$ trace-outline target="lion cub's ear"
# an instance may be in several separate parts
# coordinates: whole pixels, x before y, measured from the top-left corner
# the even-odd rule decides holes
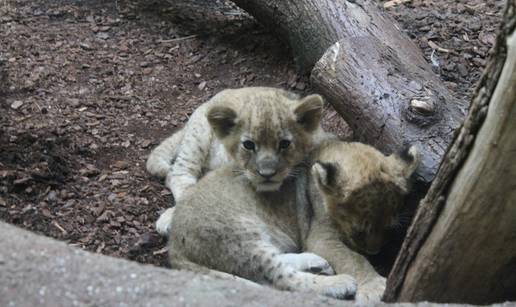
[[[325,163],[317,161],[312,167],[311,172],[313,177],[314,177],[319,188],[326,192],[330,193],[336,189],[337,181],[338,170],[337,166],[333,163]]]
[[[208,111],[207,116],[208,121],[215,132],[216,136],[221,139],[229,135],[229,134],[236,124],[236,120],[237,116],[236,112],[232,109],[228,107],[220,106],[214,106]]]
[[[310,132],[316,129],[319,125],[322,114],[323,108],[323,99],[320,95],[314,94],[305,97],[301,99],[294,109],[294,113],[296,117],[297,122],[303,126],[306,131]]]
[[[421,157],[418,150],[416,146],[412,145],[413,146],[408,146],[399,152],[390,156],[396,159],[404,164],[403,175],[405,178],[409,178],[415,171],[419,165]]]

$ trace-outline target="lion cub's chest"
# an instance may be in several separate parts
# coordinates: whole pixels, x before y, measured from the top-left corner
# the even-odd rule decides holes
[[[298,247],[301,246],[300,234],[297,216],[296,196],[295,184],[290,181],[285,182],[280,190],[276,192],[260,193],[259,195],[259,199],[261,215],[261,219],[269,226],[271,231],[276,232],[282,232],[292,239],[292,244]]]

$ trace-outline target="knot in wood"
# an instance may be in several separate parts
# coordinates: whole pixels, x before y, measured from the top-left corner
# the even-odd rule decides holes
[[[406,119],[410,122],[422,127],[428,126],[434,124],[439,121],[440,115],[439,108],[436,102],[430,97],[426,97],[422,98],[414,98],[410,100],[407,107],[404,108],[403,113]]]
[[[410,102],[410,107],[412,111],[416,113],[424,116],[431,115],[435,113],[435,104],[429,99],[424,99],[426,100],[420,99],[412,99]]]

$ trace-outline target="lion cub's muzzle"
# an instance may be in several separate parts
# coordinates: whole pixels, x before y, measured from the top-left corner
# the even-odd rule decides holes
[[[278,172],[276,168],[266,168],[262,169],[259,169],[257,170],[258,174],[266,180],[271,180]]]
[[[259,191],[274,191],[279,189],[288,172],[286,172],[285,167],[277,158],[269,157],[271,158],[265,158],[257,162],[256,169],[256,177],[257,187]]]

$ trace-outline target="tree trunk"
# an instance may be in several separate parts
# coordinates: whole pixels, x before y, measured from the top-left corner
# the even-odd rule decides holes
[[[401,32],[395,21],[377,7],[373,0],[233,0],[236,4],[246,10],[259,21],[270,28],[291,45],[297,64],[305,72],[313,68],[311,79],[316,90],[324,95],[327,99],[355,131],[358,140],[371,144],[386,152],[393,152],[408,144],[418,144],[423,157],[422,164],[416,174],[421,181],[428,183],[433,179],[445,151],[452,139],[453,131],[459,127],[465,112],[465,104],[454,97],[434,73],[422,55],[420,49]]]
[[[388,281],[388,287],[384,298],[388,301],[412,301],[461,302],[484,304],[516,299],[516,135],[516,20],[516,0],[509,0],[502,28],[491,60],[478,88],[468,116],[457,138],[450,149],[426,197],[422,202]]]

